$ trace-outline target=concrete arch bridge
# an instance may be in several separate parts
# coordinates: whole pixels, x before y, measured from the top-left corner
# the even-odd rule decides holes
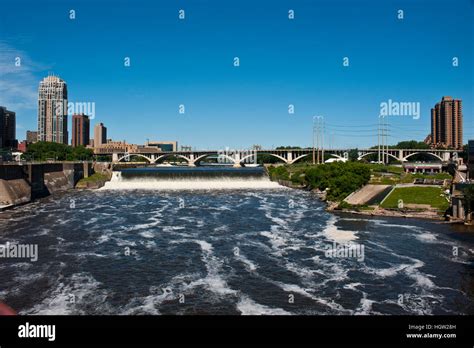
[[[227,164],[231,164],[237,167],[256,164],[258,155],[268,155],[278,159],[286,164],[292,164],[297,162],[304,158],[312,157],[313,151],[312,147],[305,149],[284,149],[262,150],[227,151],[217,150],[158,152],[154,153],[140,152],[115,152],[111,153],[113,163],[129,161],[131,157],[136,156],[143,158],[151,164],[156,164],[170,157],[179,158],[183,160],[189,166],[198,166],[200,162],[208,158],[217,158],[219,163]],[[386,149],[380,153],[401,162],[406,162],[411,157],[418,154],[424,154],[428,155],[437,161],[448,162],[459,155],[461,151],[455,150],[431,149]],[[335,158],[340,159],[347,159],[350,149],[326,149],[320,151],[320,153],[329,154]],[[374,154],[378,154],[378,149],[358,149],[358,160],[361,160],[367,156]]]

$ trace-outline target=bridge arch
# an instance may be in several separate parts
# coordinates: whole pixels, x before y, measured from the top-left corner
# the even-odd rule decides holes
[[[165,154],[157,157],[152,163],[156,163],[160,160],[169,157],[176,157],[184,159],[189,165],[191,162],[191,160],[185,156],[183,155],[175,154],[169,153],[171,154]]]
[[[210,153],[209,153],[201,155],[194,159],[193,163],[196,164],[197,164],[203,159],[210,156],[214,156],[227,158],[230,162],[230,163],[235,164],[236,162],[233,158],[223,153],[212,152]]]
[[[333,153],[329,153],[329,155],[333,156],[340,159],[345,159],[345,157],[343,156],[341,156],[337,154]]]
[[[408,158],[414,155],[421,154],[430,155],[438,159],[442,162],[443,162],[443,158],[442,158],[434,153],[428,152],[416,152],[408,155],[403,158],[403,161],[407,161]]]
[[[120,158],[119,158],[117,162],[120,162],[126,158],[130,158],[131,156],[135,156],[144,158],[150,163],[154,163],[154,161],[150,158],[144,155],[140,154],[134,154],[133,153],[125,155]]]
[[[368,152],[358,157],[357,160],[360,160],[366,156],[379,153],[376,151],[372,152]],[[384,152],[380,151],[381,155],[386,154],[391,157],[398,161],[400,161],[400,159],[394,155],[388,152]],[[401,160],[403,161],[406,159]]]
[[[310,153],[306,153],[308,154],[304,154],[297,157],[290,162],[287,163],[292,164],[296,162],[305,157],[310,155]]]
[[[289,161],[283,157],[273,153],[269,152],[258,152],[257,154],[253,153],[254,154],[250,154],[241,158],[239,163],[242,164],[246,159],[256,155],[268,155],[272,156],[281,160],[288,165]]]

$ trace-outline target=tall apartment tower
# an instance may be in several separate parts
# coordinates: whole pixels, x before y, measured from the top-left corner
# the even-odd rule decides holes
[[[100,147],[100,145],[108,143],[107,142],[107,129],[104,125],[103,123],[100,123],[95,125],[94,130],[94,147]]]
[[[56,76],[48,76],[43,79],[39,85],[38,112],[38,141],[44,141],[68,144],[67,117],[67,85],[63,80]]]
[[[462,100],[456,99],[446,96],[431,109],[431,141],[433,146],[438,147],[447,147],[457,149],[462,149],[463,143],[463,127],[462,104]]]
[[[79,145],[85,146],[89,145],[90,137],[90,121],[88,116],[84,114],[74,114],[72,117],[72,146],[74,147],[81,146]]]
[[[16,131],[16,113],[12,111],[8,111],[6,107],[0,106],[0,148],[17,148]]]

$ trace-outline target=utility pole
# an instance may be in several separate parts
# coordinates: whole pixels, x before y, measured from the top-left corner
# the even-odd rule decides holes
[[[316,127],[316,142],[317,160],[317,164],[321,163],[320,162],[320,130],[319,117],[317,118]]]
[[[381,123],[381,144],[382,148],[381,153],[382,159],[382,163],[385,164],[384,144],[385,137],[384,136],[384,116],[382,116]]]
[[[321,152],[322,154],[321,163],[324,164],[324,135],[325,129],[324,118],[323,116],[321,120],[322,122],[322,128],[321,137],[322,141],[321,142]]]
[[[389,160],[388,147],[388,117],[386,120],[386,116],[379,116],[378,135],[378,161],[384,164],[388,164]]]
[[[316,116],[313,116],[312,134],[312,141],[313,145],[312,156],[312,164],[315,165],[316,158],[315,155],[315,120]]]
[[[378,128],[377,132],[378,144],[378,162],[376,163],[380,164],[381,160],[380,145],[380,137],[381,125],[380,127],[381,119],[382,115],[379,115],[378,120]]]
[[[385,136],[386,152],[385,150],[386,156],[386,163],[388,166],[389,161],[389,157],[388,148],[389,148],[388,141],[388,116],[387,116],[385,124]]]
[[[322,156],[325,156],[324,155],[324,150],[323,148],[324,136],[322,128],[323,128],[323,123],[324,117],[322,116],[313,116],[313,164],[317,163],[318,165],[320,162],[320,150],[322,150]],[[314,134],[316,131],[316,145],[314,139]],[[317,159],[315,153],[317,147]],[[324,162],[324,157],[323,157],[321,162]]]
[[[380,133],[381,141],[379,147],[381,146],[381,152],[379,156],[381,157],[381,163],[383,164],[387,163],[385,161],[385,140],[386,142],[385,133],[385,116],[380,116],[380,123],[379,129],[380,127]]]

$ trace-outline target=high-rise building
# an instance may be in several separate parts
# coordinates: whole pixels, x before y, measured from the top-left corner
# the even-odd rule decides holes
[[[68,144],[67,117],[67,85],[63,80],[56,76],[48,76],[43,79],[39,85],[38,112],[38,141],[44,141]]]
[[[74,114],[72,117],[72,146],[74,147],[81,146],[79,145],[85,146],[89,145],[90,135],[90,121],[88,116],[84,114]]]
[[[16,134],[16,116],[15,112],[9,110],[8,111],[6,107],[0,106],[0,148],[7,148],[16,149],[17,145]]]
[[[434,108],[431,109],[431,144],[435,147],[442,147],[458,149],[462,149],[463,143],[463,126],[462,105],[462,101],[458,99],[454,99],[448,96],[442,98],[441,102],[436,104]]]
[[[99,147],[103,144],[107,144],[107,129],[104,125],[103,123],[100,123],[95,125],[94,130],[94,147]]]
[[[26,139],[27,143],[31,144],[37,142],[38,140],[38,132],[36,131],[31,131],[27,130],[26,133]]]

